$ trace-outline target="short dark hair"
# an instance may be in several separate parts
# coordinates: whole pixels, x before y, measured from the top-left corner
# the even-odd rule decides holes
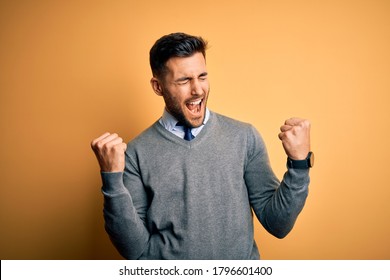
[[[162,37],[155,42],[150,51],[149,56],[151,69],[154,77],[161,77],[164,73],[166,69],[166,63],[170,58],[175,57],[188,57],[200,51],[206,59],[207,42],[201,37],[194,36],[183,33],[172,33]]]

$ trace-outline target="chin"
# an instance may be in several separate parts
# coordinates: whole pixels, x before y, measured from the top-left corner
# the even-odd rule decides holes
[[[202,116],[195,119],[186,119],[186,121],[191,127],[196,128],[202,125],[205,117],[205,114],[202,115]]]

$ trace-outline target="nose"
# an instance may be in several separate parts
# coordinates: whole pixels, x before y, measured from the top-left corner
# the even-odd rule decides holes
[[[202,90],[203,92],[202,87],[200,81],[196,79],[193,79],[191,85],[191,94],[194,95],[202,95]]]

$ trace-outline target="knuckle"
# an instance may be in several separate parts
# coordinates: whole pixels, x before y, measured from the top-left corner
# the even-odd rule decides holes
[[[111,148],[115,151],[118,151],[120,146],[121,145],[115,145]]]
[[[299,126],[295,126],[291,128],[292,129],[287,132],[289,132],[288,135],[295,135],[300,129],[300,127]]]
[[[103,150],[106,146],[103,142],[99,141],[100,142],[97,142],[95,146],[96,146],[98,150]]]

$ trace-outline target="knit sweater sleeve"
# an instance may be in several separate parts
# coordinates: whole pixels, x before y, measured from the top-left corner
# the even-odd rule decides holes
[[[309,176],[309,170],[297,169],[288,169],[285,173],[281,182],[275,175],[271,168],[266,148],[262,138],[252,126],[247,135],[247,158],[245,170],[245,180],[251,205],[256,215],[260,222],[267,231],[278,238],[284,238],[292,229],[299,214],[303,208],[308,194]]]
[[[148,202],[141,179],[138,172],[126,155],[126,167],[124,172],[118,172],[114,173],[106,172],[101,173],[103,183],[102,192],[104,196],[104,208],[103,213],[105,221],[105,228],[112,242],[122,256],[127,259],[138,259],[147,247],[150,235],[145,225],[145,220]]]

